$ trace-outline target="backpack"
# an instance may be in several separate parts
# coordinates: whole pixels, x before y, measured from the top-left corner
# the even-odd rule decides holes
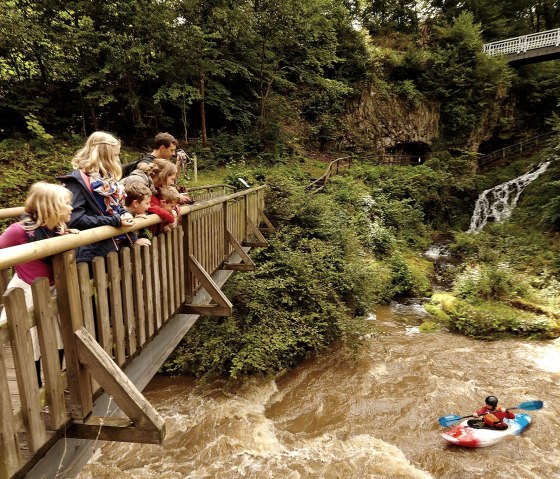
[[[151,163],[155,158],[155,156],[151,154],[144,154],[137,160],[135,160],[122,166],[122,174],[121,179],[129,176],[133,171],[137,169],[139,164],[143,162],[147,163]]]

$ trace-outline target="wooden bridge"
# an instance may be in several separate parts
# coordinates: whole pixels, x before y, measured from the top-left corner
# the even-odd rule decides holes
[[[550,30],[516,37],[485,44],[483,48],[484,52],[490,55],[505,55],[510,64],[525,64],[541,62],[560,58],[560,29]]]
[[[55,275],[56,296],[52,295],[47,278],[39,278],[32,283],[33,307],[27,310],[23,290],[16,288],[6,291],[2,298],[8,321],[0,326],[0,478],[55,478],[74,477],[90,456],[95,442],[104,440],[161,444],[165,436],[165,421],[140,393],[200,315],[231,315],[232,305],[220,289],[232,272],[252,270],[256,267],[247,253],[250,248],[267,244],[262,232],[275,230],[263,213],[265,186],[227,194],[223,185],[189,190],[197,203],[181,208],[181,225],[172,231],[153,238],[151,247],[134,245],[88,263],[76,263],[74,248],[158,223],[160,218],[153,214],[129,228],[102,227],[0,250],[0,287],[5,290],[11,266],[32,260],[52,256]],[[40,346],[44,386],[39,388],[34,364],[30,329],[37,325]],[[59,321],[64,347],[65,368],[60,365],[56,336],[56,322]],[[21,208],[0,211],[0,218],[18,215]]]

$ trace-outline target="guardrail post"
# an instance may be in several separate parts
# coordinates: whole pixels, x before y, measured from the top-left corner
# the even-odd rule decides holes
[[[61,330],[66,360],[68,384],[70,392],[70,414],[75,419],[84,419],[92,412],[91,379],[88,370],[79,362],[74,332],[80,330],[84,327],[77,269],[74,249],[54,256],[53,263]]]

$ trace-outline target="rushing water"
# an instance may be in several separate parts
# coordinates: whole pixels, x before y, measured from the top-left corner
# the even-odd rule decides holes
[[[477,200],[468,232],[478,232],[482,230],[489,220],[499,222],[510,217],[512,212],[516,206],[520,196],[525,187],[541,175],[550,166],[550,160],[540,164],[523,175],[484,191]]]
[[[558,341],[537,342],[518,340],[483,342],[444,332],[428,334],[420,333],[417,327],[425,313],[419,304],[393,304],[376,311],[370,318],[386,334],[366,338],[368,349],[358,360],[335,349],[323,357],[307,361],[296,369],[274,379],[252,380],[241,386],[231,387],[222,382],[197,387],[191,379],[157,377],[144,392],[167,421],[167,435],[163,446],[116,443],[107,443],[81,473],[80,479],[128,479],[277,478],[281,479],[352,478],[499,478],[544,479],[560,477],[560,345]],[[465,449],[449,446],[441,439],[437,418],[448,413],[463,415],[474,411],[488,394],[496,394],[503,404],[511,406],[530,399],[543,399],[546,407],[532,413],[533,423],[521,436],[509,438],[487,449]]]

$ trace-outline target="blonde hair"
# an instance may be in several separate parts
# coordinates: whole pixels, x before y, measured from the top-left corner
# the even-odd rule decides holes
[[[155,174],[152,177],[155,185],[164,184],[166,179],[174,175],[177,175],[177,168],[175,164],[167,160],[163,159],[155,159],[152,163],[155,165],[158,171],[153,170]]]
[[[85,146],[77,152],[72,161],[73,168],[83,170],[86,174],[97,173],[103,178],[106,179],[110,177],[116,180],[120,179],[122,175],[122,168],[118,154],[120,150],[121,142],[109,133],[98,131],[91,134],[87,140]]]
[[[164,186],[159,189],[158,197],[160,201],[164,201],[167,203],[174,203],[176,204],[180,202],[180,194],[176,188],[172,186]]]
[[[71,201],[72,197],[72,193],[62,185],[51,184],[44,182],[36,182],[30,188],[24,206],[25,211],[31,218],[32,224],[26,223],[25,230],[33,230],[43,226],[51,230],[59,229],[63,233],[66,229],[65,221],[68,213],[68,205]]]

